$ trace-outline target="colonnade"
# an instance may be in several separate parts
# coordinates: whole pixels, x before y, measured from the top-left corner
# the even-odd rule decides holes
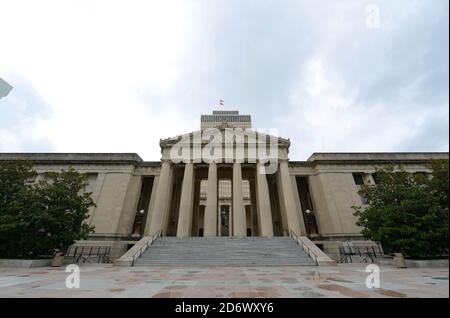
[[[167,215],[170,203],[170,191],[172,172],[172,164],[169,159],[162,162],[158,185],[156,190],[154,203],[151,212],[148,234],[152,235],[163,229],[164,220]],[[186,237],[191,235],[191,229],[193,221],[195,178],[195,163],[185,163],[178,217],[177,232],[177,237]],[[261,173],[262,163],[256,162],[256,192],[257,214],[260,230],[259,235],[269,237],[274,236],[273,220],[267,176]],[[219,164],[213,161],[208,164],[207,194],[203,228],[204,228],[204,236],[218,236],[218,168]],[[247,235],[247,228],[242,186],[242,164],[235,161],[232,165],[232,234],[239,237]],[[288,228],[300,234],[300,225],[287,160],[281,160],[278,166],[278,170],[281,192],[281,198]]]

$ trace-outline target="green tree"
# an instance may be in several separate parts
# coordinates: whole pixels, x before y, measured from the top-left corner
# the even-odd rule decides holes
[[[0,162],[0,257],[16,255],[18,246],[16,244],[21,241],[21,234],[28,232],[21,212],[17,205],[31,190],[31,184],[37,174],[32,169],[32,165],[28,162],[19,161],[17,162]]]
[[[387,252],[401,252],[410,257],[426,257],[435,256],[448,251],[448,234],[449,230],[448,215],[448,185],[449,179],[448,160],[432,161],[429,166],[432,171],[431,175],[417,173],[413,174],[407,172],[401,167],[396,168],[392,166],[377,170],[377,183],[370,185],[364,185],[358,193],[367,199],[368,207],[353,207],[358,218],[357,224],[362,227],[362,233],[366,239],[380,242]]]
[[[44,181],[34,182],[35,173],[30,163],[22,162],[0,163],[0,197],[3,198],[0,208],[0,257],[30,257],[34,258],[51,255],[55,249],[64,250],[76,240],[85,238],[94,229],[84,222],[88,217],[89,208],[94,205],[89,193],[84,192],[87,182],[85,176],[71,168],[60,173],[48,173]]]

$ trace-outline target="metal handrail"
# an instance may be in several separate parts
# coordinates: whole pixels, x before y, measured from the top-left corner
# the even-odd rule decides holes
[[[339,258],[336,263],[349,263],[347,262],[353,263],[352,256],[357,256],[362,257],[359,263],[365,262],[366,264],[369,259],[374,264],[376,258],[383,255],[383,253],[380,244],[377,244],[378,250],[378,255],[374,245],[368,246],[349,246],[351,245],[345,246],[339,246]]]
[[[295,232],[291,229],[289,231],[291,237],[299,244],[303,251],[315,261],[316,265],[320,265],[318,263],[317,255],[307,246],[304,243]]]
[[[111,246],[107,246],[99,245],[101,246],[79,245],[80,246],[74,245],[76,246],[70,246],[67,251],[65,255],[68,257],[73,257],[78,264],[81,260],[84,263],[88,262],[89,264],[93,259],[97,259],[97,263],[110,263]]]
[[[140,257],[151,244],[161,235],[162,231],[160,230],[158,230],[155,234],[155,235],[150,238],[146,243],[144,246],[142,246],[138,251],[137,250],[133,256],[131,266],[134,266],[136,259],[136,255],[139,254],[138,257]]]

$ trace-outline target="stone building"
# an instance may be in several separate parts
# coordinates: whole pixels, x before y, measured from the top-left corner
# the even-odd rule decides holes
[[[289,160],[290,140],[251,130],[251,119],[249,115],[241,115],[236,111],[215,111],[210,115],[202,115],[200,131],[160,140],[162,161],[144,161],[135,153],[0,153],[0,160],[31,160],[41,179],[48,172],[58,172],[71,166],[88,177],[89,185],[86,191],[91,192],[96,207],[92,208],[87,222],[95,227],[95,233],[91,234],[89,242],[114,246],[114,257],[118,257],[140,239],[161,232],[162,236],[193,237],[199,236],[236,237],[250,236],[257,237],[289,236],[291,232],[301,236],[306,236],[322,249],[329,253],[340,242],[362,239],[351,207],[365,204],[364,199],[358,195],[357,190],[363,184],[376,182],[376,168],[388,164],[400,164],[411,173],[428,172],[427,163],[432,159],[448,159],[448,153],[314,153],[305,161]],[[187,149],[187,156],[178,156]]]

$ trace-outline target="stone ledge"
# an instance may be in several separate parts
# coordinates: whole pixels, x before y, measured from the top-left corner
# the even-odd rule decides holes
[[[142,238],[142,239],[135,243],[135,245],[131,248],[124,254],[118,259],[114,262],[114,266],[131,266],[133,262],[133,258],[135,254],[139,252],[145,245],[150,244],[152,244],[150,242],[153,238],[150,236],[146,236]]]
[[[417,260],[405,259],[407,268],[449,268],[449,259],[439,259]],[[384,265],[395,266],[395,265],[392,258],[390,258],[384,257],[386,258],[381,258],[376,260],[376,262],[380,265]]]
[[[110,163],[139,163],[144,161],[135,153],[0,153],[0,160],[10,161],[25,160],[35,163],[101,163],[105,164]]]
[[[307,162],[312,162],[323,161],[330,162],[335,161],[339,162],[352,161],[386,161],[390,162],[395,161],[428,161],[431,159],[449,159],[449,152],[348,152],[346,153],[313,153],[307,160]]]
[[[302,241],[305,246],[310,250],[309,256],[315,261],[317,257],[317,262],[319,266],[335,266],[337,265],[336,261],[332,259],[326,254],[316,245],[309,239],[305,236],[301,236],[297,238]]]
[[[34,260],[28,259],[0,259],[0,267],[13,268],[25,268],[40,267],[44,267],[51,266],[52,260],[53,259],[38,259]]]

